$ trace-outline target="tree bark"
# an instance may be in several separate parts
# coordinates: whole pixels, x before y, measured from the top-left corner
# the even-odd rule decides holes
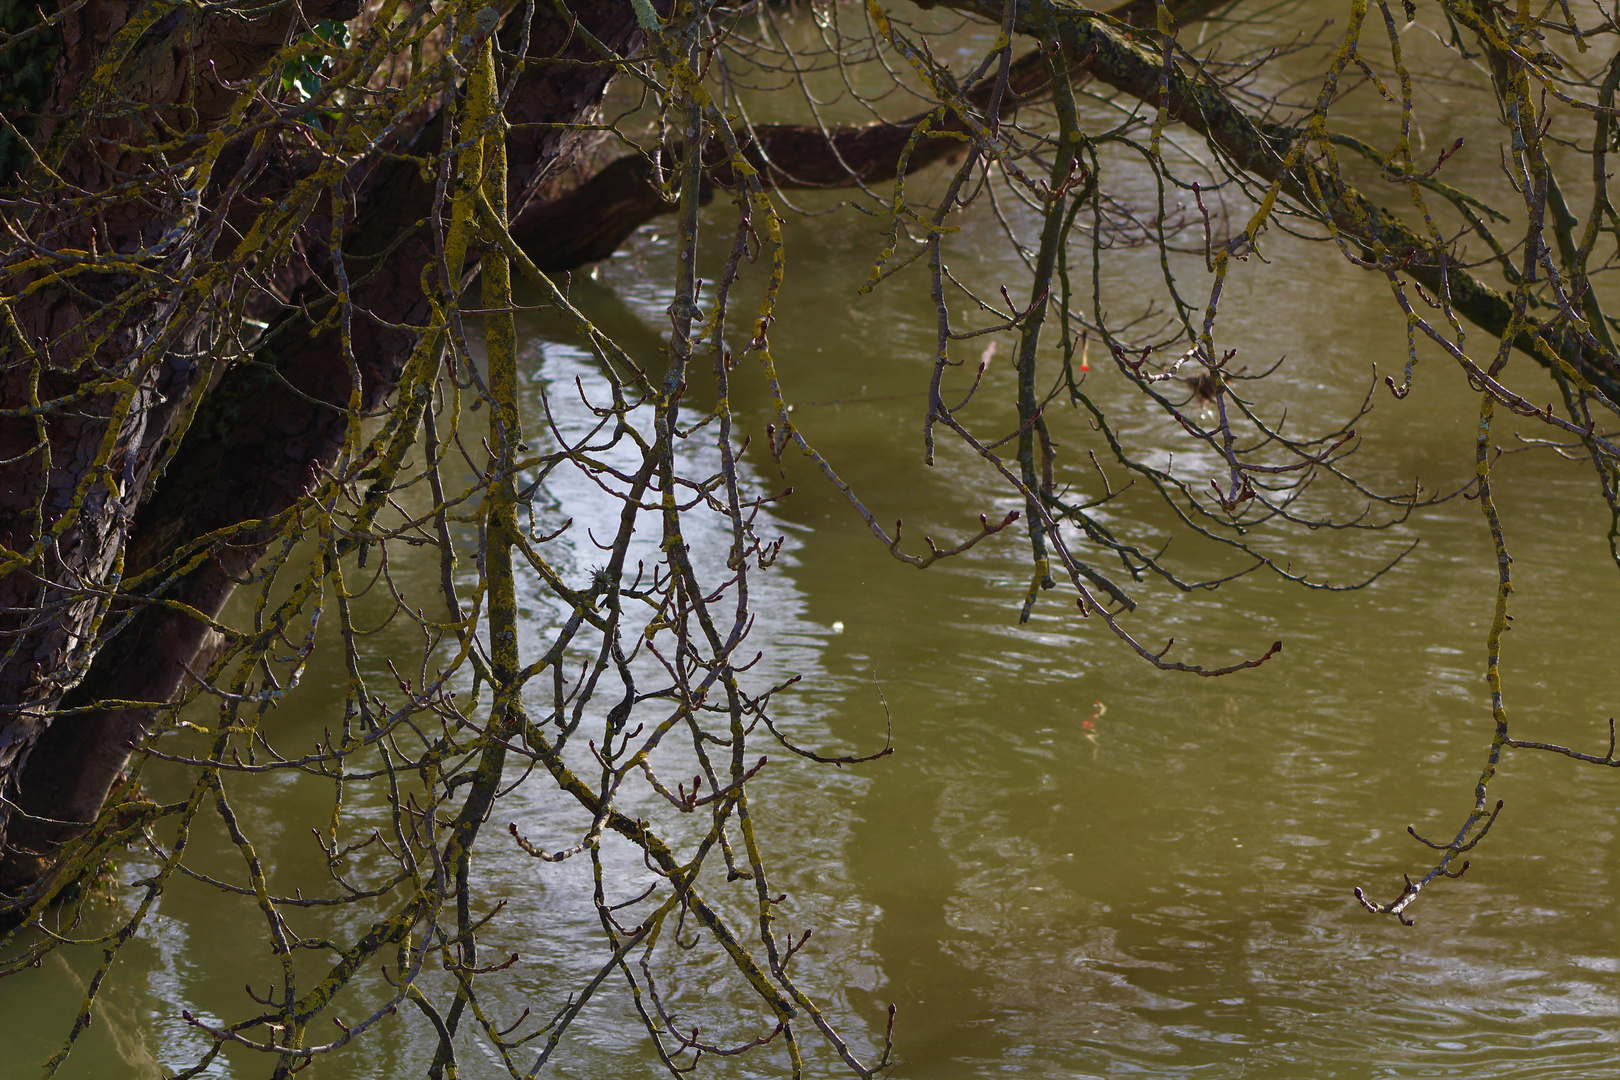
[[[274,517],[295,504],[337,459],[351,420],[350,393],[357,388],[362,411],[378,410],[393,389],[430,310],[421,277],[435,258],[432,236],[420,225],[434,210],[435,186],[414,160],[394,159],[381,165],[381,178],[368,184],[342,256],[352,290],[351,355],[362,383],[354,388],[339,333],[330,329],[313,337],[298,303],[267,332],[255,364],[233,366],[208,393],[155,494],[135,512],[134,536],[125,553],[126,576],[153,568],[179,548],[213,532]],[[19,810],[0,868],[0,888],[19,907],[51,884],[47,875],[63,843],[83,833],[127,763],[129,753],[158,714],[154,708],[117,708],[70,714],[30,732],[32,751],[20,756],[13,798]],[[572,5],[575,23],[564,22],[550,5],[538,5],[530,32],[529,60],[507,101],[513,205],[550,178],[580,142],[577,125],[596,107],[614,70],[580,38],[581,26],[615,53],[628,53],[641,39],[632,6],[615,0],[590,0]],[[113,647],[101,649],[65,706],[89,706],[101,700],[165,703],[177,694],[211,634],[207,624],[171,608],[137,604]],[[239,580],[250,574],[275,532],[250,527],[213,546],[206,562],[151,597],[178,601],[210,618],[218,614]],[[330,311],[337,275],[330,268],[298,296],[320,318]],[[443,118],[434,118],[415,137],[417,154],[437,154]]]
[[[20,248],[3,258],[13,323],[0,332],[0,406],[17,414],[0,417],[0,461],[5,461],[6,481],[0,488],[0,751],[0,842],[4,842],[17,771],[63,692],[81,678],[94,651],[105,594],[117,585],[119,560],[134,514],[203,370],[208,328],[197,298],[154,287],[136,271],[143,253],[161,245],[185,196],[148,147],[159,124],[205,130],[220,121],[232,96],[224,82],[258,70],[304,22],[294,4],[253,19],[137,0],[93,0],[63,17],[56,30],[58,52],[52,87],[36,131],[40,160],[19,204],[37,249]],[[52,251],[85,251],[92,266],[56,279]],[[356,12],[352,0],[318,0],[302,7],[310,19]],[[134,197],[126,193],[132,177],[149,180]]]

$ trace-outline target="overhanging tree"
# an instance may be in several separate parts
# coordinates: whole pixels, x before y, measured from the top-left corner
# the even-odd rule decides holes
[[[763,740],[824,762],[857,760],[799,746],[772,722],[772,687],[751,678],[749,583],[776,555],[756,516],[776,492],[752,490],[738,464],[745,436],[811,458],[897,559],[922,568],[1022,523],[1032,562],[1023,613],[1055,589],[1155,667],[1218,676],[1266,662],[1281,644],[1246,643],[1247,660],[1188,664],[1138,640],[1129,623],[1142,582],[1204,588],[1067,492],[1083,462],[1054,444],[1045,413],[1066,404],[1090,414],[1118,466],[1162,495],[1185,527],[1230,549],[1237,570],[1293,574],[1270,553],[1292,525],[1377,528],[1436,495],[1370,490],[1350,470],[1355,422],[1286,435],[1256,373],[1221,344],[1220,299],[1233,262],[1259,256],[1278,229],[1309,235],[1385,280],[1413,343],[1398,402],[1425,340],[1480,394],[1480,432],[1472,484],[1499,556],[1498,607],[1485,654],[1495,723],[1472,806],[1425,876],[1374,910],[1399,916],[1490,827],[1489,778],[1511,738],[1499,671],[1512,567],[1489,481],[1499,409],[1539,423],[1591,463],[1620,560],[1620,367],[1600,285],[1620,223],[1606,193],[1620,65],[1608,16],[1447,0],[1432,12],[1454,54],[1481,61],[1501,120],[1504,172],[1523,203],[1504,213],[1417,156],[1406,11],[1354,0],[1318,50],[1319,74],[1295,101],[1259,89],[1276,49],[1220,59],[1179,28],[1241,23],[1241,4],[1132,2],[1106,15],[1058,0],[790,7],[635,2],[197,4],[84,0],[41,13],[12,0],[0,8],[6,101],[0,464],[0,910],[13,925],[72,918],[52,904],[129,843],[158,865],[110,936],[103,974],[185,860],[185,838],[199,815],[216,815],[243,854],[243,879],[216,885],[255,895],[284,978],[265,1006],[211,1036],[263,1050],[282,1074],[359,1036],[401,1005],[421,1010],[442,1037],[436,1074],[453,1065],[457,1030],[478,1026],[519,1074],[542,1064],[605,976],[628,979],[659,1055],[675,1069],[714,1049],[666,1014],[649,965],[679,924],[700,926],[760,998],[763,1030],[799,1068],[801,1031],[815,1031],[859,1075],[886,1064],[848,1048],[795,978],[746,798]],[[788,264],[779,226],[792,192],[844,188],[885,230],[867,289],[903,272],[929,276],[939,331],[922,441],[959,440],[1023,505],[946,545],[901,543],[796,428],[769,351],[773,310]],[[477,851],[513,841],[541,860],[594,860],[610,837],[639,849],[661,883],[638,901],[599,891],[604,963],[545,1025],[512,1031],[477,1007],[479,902],[466,887]],[[326,850],[331,897],[373,920],[314,985],[296,977],[288,913],[312,902],[267,877],[231,788],[283,770],[324,777],[337,793]],[[668,347],[651,356],[618,345],[571,305],[562,273],[610,255],[650,219],[676,216]],[[519,410],[515,297],[557,310],[595,354],[610,385],[585,436]],[[1018,296],[976,297],[950,273],[954,219],[992,201],[1030,269]],[[1201,476],[1156,465],[1084,386],[1092,348],[1214,466]],[[521,766],[573,796],[582,816],[577,842],[555,851],[485,829],[508,774]],[[345,653],[349,699],[312,753],[277,748],[275,717],[318,645]],[[786,125],[755,114],[771,89],[876,72],[914,107],[884,111],[854,95],[849,112]],[[370,680],[352,605],[372,589],[421,629],[423,646],[386,688]],[[540,528],[534,501],[558,471],[578,471],[618,501],[618,519]],[[1162,251],[1158,304],[1104,302],[1105,263],[1119,244]],[[1352,91],[1388,101],[1392,145],[1377,148],[1331,128],[1333,106]],[[1007,342],[1019,391],[993,418],[982,411],[978,337]],[[401,594],[388,555],[409,545],[436,549],[442,572],[434,597]],[[739,378],[764,378],[776,417],[766,432],[733,431],[728,388]],[[356,783],[386,787],[391,818],[370,850],[341,793]],[[520,649],[519,588],[538,588],[558,616],[540,649]],[[152,757],[194,770],[189,796],[160,804],[138,782]],[[963,24],[1000,28],[963,67],[928,45]],[[376,1007],[325,1043],[310,1024],[356,996]],[[693,555],[688,535],[706,514],[730,540],[718,566]],[[20,970],[60,941],[20,930],[5,963]],[[597,565],[570,569],[555,553],[590,527]],[[1132,205],[1109,177],[1149,176],[1157,204]],[[699,247],[726,253],[718,281],[698,280]],[[380,958],[395,965],[386,987],[360,983]],[[1196,300],[1185,285],[1189,257],[1208,275]],[[662,800],[671,822],[646,821],[641,796]],[[244,588],[256,599],[233,621],[225,604]],[[936,191],[907,178],[948,164]],[[752,932],[727,909],[746,895]],[[1087,106],[1106,94],[1117,120]]]

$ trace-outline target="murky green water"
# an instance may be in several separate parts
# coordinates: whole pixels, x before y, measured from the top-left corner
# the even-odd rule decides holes
[[[789,556],[757,585],[765,673],[804,675],[780,712],[799,740],[850,751],[876,749],[892,714],[895,755],[849,771],[781,761],[760,778],[756,801],[784,890],[783,928],[816,931],[796,970],[861,1051],[881,1041],[887,1004],[897,1004],[898,1077],[1597,1077],[1620,1069],[1620,776],[1560,759],[1516,752],[1491,792],[1507,806],[1467,877],[1426,892],[1411,929],[1367,914],[1350,897],[1355,884],[1388,899],[1426,854],[1404,831],[1449,833],[1465,814],[1492,729],[1481,671],[1494,574],[1478,506],[1454,499],[1382,534],[1300,534],[1271,542],[1315,577],[1352,581],[1420,538],[1402,565],[1365,592],[1317,593],[1262,575],[1192,596],[1147,586],[1132,627],[1197,659],[1223,663],[1282,639],[1286,650],[1262,669],[1212,681],[1151,671],[1093,622],[1050,600],[1024,628],[1015,621],[1028,573],[1023,538],[1009,535],[920,574],[893,561],[806,462],[752,455],[758,484],[796,489],[773,509]],[[790,280],[773,340],[798,421],[883,519],[905,518],[908,535],[960,536],[1013,505],[977,462],[947,443],[935,467],[922,465],[920,429],[934,333],[923,279],[855,297],[878,242],[869,219],[845,212],[789,222]],[[1505,657],[1509,707],[1520,734],[1602,750],[1608,716],[1620,713],[1620,575],[1606,559],[1589,471],[1542,451],[1505,457],[1496,476],[1519,589]],[[191,1062],[205,1046],[179,1012],[234,1019],[254,1010],[241,987],[270,978],[261,917],[251,903],[181,881],[120,960],[100,1013],[62,1075],[140,1078]],[[1280,394],[1308,425],[1354,409],[1372,373],[1399,367],[1406,344],[1386,287],[1317,245],[1276,241],[1269,266],[1240,267],[1226,305],[1226,332],[1260,361],[1287,353]],[[545,867],[494,843],[479,895],[510,902],[487,955],[522,954],[494,1010],[555,1009],[599,961],[588,864]],[[1382,400],[1364,431],[1360,474],[1386,486],[1456,487],[1470,475],[1476,403],[1453,371],[1431,356],[1407,401]],[[97,956],[89,949],[0,984],[0,1077],[25,1077],[55,1049]],[[669,250],[654,230],[573,290],[576,301],[631,350],[656,350]],[[319,867],[307,830],[330,812],[326,788],[277,780],[240,795],[264,839],[260,852],[283,875]],[[651,1076],[655,1067],[622,993],[592,1004],[555,1065],[565,1077]],[[417,1076],[433,1043],[414,1015],[310,1070],[330,1079]],[[598,376],[568,336],[539,321],[527,324],[530,388],[560,391]],[[983,211],[969,217],[952,269],[986,290],[1023,276]],[[280,719],[289,745],[315,738],[343,693],[337,660],[316,667]],[[722,1036],[742,995],[701,955],[674,994]],[[502,812],[534,837],[571,835],[561,802],[532,784]],[[1096,475],[1078,464],[1101,439],[1067,408],[1051,416],[1071,482],[1095,493]],[[1173,535],[1167,511],[1133,490],[1111,512],[1146,542]],[[1010,430],[1012,383],[1003,362],[969,420]],[[1120,252],[1106,265],[1111,289],[1152,277],[1155,253]],[[559,516],[589,515],[600,497],[563,482],[548,494]],[[739,420],[758,432],[768,419],[759,382],[739,378]],[[1177,538],[1171,550],[1192,573],[1229,566],[1216,551]],[[198,836],[198,865],[231,865],[223,836]],[[209,1075],[259,1076],[264,1062],[225,1055]],[[1134,430],[1175,450],[1174,433],[1142,412]],[[1087,386],[1113,404],[1126,400],[1103,364]],[[499,1074],[469,1041],[464,1076]],[[763,1055],[717,1072],[762,1076],[773,1059]],[[613,853],[627,882],[640,871],[624,850]],[[438,570],[402,566],[425,590]]]

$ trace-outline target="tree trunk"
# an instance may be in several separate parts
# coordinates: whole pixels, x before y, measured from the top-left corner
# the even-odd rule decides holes
[[[376,411],[394,387],[418,336],[407,327],[426,325],[430,312],[421,277],[434,257],[433,239],[420,223],[434,211],[435,186],[413,160],[392,160],[366,188],[342,256],[352,289],[351,354],[362,382],[355,388],[337,331],[312,336],[298,302],[267,332],[254,365],[233,365],[208,392],[156,492],[134,512],[134,535],[125,552],[125,577],[153,568],[191,541],[219,530],[274,517],[294,505],[337,459],[349,427],[351,391],[358,389],[362,411]],[[158,714],[154,708],[120,708],[71,713],[45,727],[55,696],[41,700],[0,766],[18,809],[0,866],[0,889],[21,906],[52,884],[47,875],[61,847],[94,820],[134,746]],[[582,42],[578,26],[621,55],[634,48],[640,35],[632,6],[614,0],[573,4],[577,23],[564,23],[550,5],[539,5],[530,32],[530,59],[509,99],[511,203],[520,206],[527,191],[546,183],[582,137],[576,127],[598,104],[613,70]],[[84,707],[102,700],[166,702],[176,695],[212,634],[206,624],[168,607],[138,605],[111,648],[101,650],[65,705]],[[266,550],[274,531],[254,527],[215,544],[199,567],[149,597],[178,600],[212,619]],[[308,284],[298,297],[319,318],[329,310],[337,275],[328,267],[321,282]],[[435,155],[443,133],[440,118],[423,126],[413,145],[419,154]]]
[[[201,303],[184,288],[170,292],[122,266],[54,279],[48,254],[37,268],[10,277],[12,325],[0,331],[0,406],[14,413],[0,418],[0,457],[7,477],[0,489],[0,756],[0,841],[4,843],[18,769],[64,691],[81,679],[93,655],[107,595],[120,581],[119,561],[135,512],[196,387],[209,344]],[[77,249],[110,264],[139,264],[143,252],[162,246],[186,195],[140,147],[152,143],[152,125],[176,119],[165,106],[186,105],[186,121],[206,130],[223,116],[231,96],[221,82],[254,72],[283,45],[299,18],[292,6],[254,20],[130,0],[92,0],[59,22],[54,76],[36,133],[44,169],[34,169],[39,197],[25,217],[30,236],[54,250]],[[325,0],[303,6],[310,18],[355,13],[350,0]],[[150,179],[133,199],[122,192],[132,177]]]

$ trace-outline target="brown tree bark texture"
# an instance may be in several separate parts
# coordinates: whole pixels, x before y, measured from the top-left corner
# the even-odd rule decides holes
[[[234,365],[208,393],[172,464],[152,497],[134,511],[134,537],[125,550],[126,576],[151,568],[187,541],[227,527],[272,517],[296,503],[337,456],[349,424],[350,374],[337,331],[311,336],[300,313],[273,326],[258,357],[265,365]],[[96,710],[64,717],[45,730],[40,722],[8,727],[12,756],[0,761],[0,781],[14,776],[10,797],[16,805],[0,867],[0,892],[20,894],[49,869],[59,844],[94,819],[135,743],[154,718],[152,709]],[[394,160],[368,186],[344,255],[356,312],[350,324],[353,358],[360,372],[362,408],[378,409],[395,384],[417,336],[405,328],[428,322],[421,273],[434,257],[431,237],[420,224],[433,210],[434,186],[413,161]],[[509,167],[516,186],[542,183],[581,138],[572,128],[596,106],[613,71],[549,5],[541,4],[530,28],[529,61],[510,96],[505,118],[515,127]],[[176,695],[210,633],[205,624],[169,608],[140,608],[111,648],[101,650],[66,705],[108,700],[163,702]],[[263,554],[271,534],[254,529],[216,546],[207,562],[162,593],[212,618]],[[615,0],[588,0],[571,5],[577,22],[613,51],[632,51],[641,37],[631,6]],[[318,315],[328,309],[335,274],[301,291]],[[436,153],[442,129],[437,118],[423,127],[416,141],[419,152]]]
[[[141,279],[117,268],[52,283],[43,268],[8,282],[14,293],[42,285],[12,304],[17,330],[0,341],[0,404],[9,410],[65,398],[69,404],[41,415],[0,417],[0,459],[6,462],[0,493],[0,543],[8,552],[0,562],[26,565],[0,577],[0,795],[13,795],[11,780],[63,690],[77,679],[90,659],[98,602],[86,592],[107,587],[160,453],[198,380],[207,324],[197,310],[172,312],[157,289],[128,304]],[[220,82],[254,72],[280,48],[295,23],[293,7],[252,20],[128,0],[95,0],[67,14],[58,27],[59,52],[52,90],[37,137],[66,197],[37,211],[29,222],[31,238],[50,247],[87,250],[111,261],[159,243],[177,199],[157,186],[140,200],[111,198],[86,216],[79,205],[137,176],[153,174],[154,161],[137,148],[152,143],[157,126],[175,118],[165,107],[189,103],[188,121],[205,128],[219,120],[233,95]],[[353,15],[352,0],[319,0],[304,6],[310,18]],[[120,379],[134,384],[132,405],[120,413],[117,393],[103,387]],[[0,841],[4,838],[9,805],[0,801]],[[110,455],[102,444],[114,425]]]

